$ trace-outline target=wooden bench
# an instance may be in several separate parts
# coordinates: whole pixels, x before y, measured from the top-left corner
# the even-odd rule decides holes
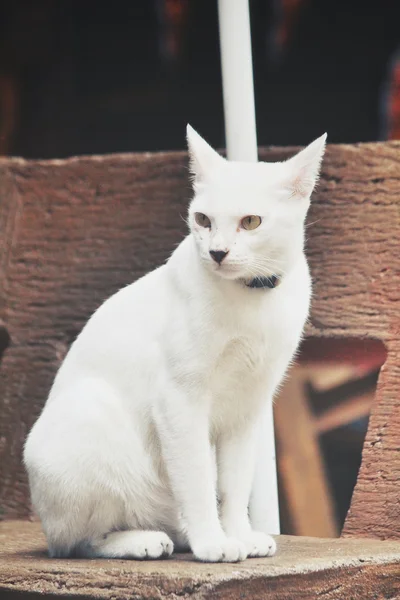
[[[44,555],[45,543],[37,523],[27,522],[31,515],[27,479],[21,463],[21,450],[26,435],[41,409],[59,363],[90,314],[112,293],[164,261],[185,233],[184,217],[189,196],[185,153],[168,153],[76,158],[60,161],[29,161],[6,159],[0,161],[0,507],[4,522],[0,527],[0,597],[18,597],[26,591],[52,596],[172,598],[181,595],[198,598],[290,598],[300,591],[305,599],[325,594],[328,599],[343,598],[400,597],[400,512],[399,492],[400,474],[400,142],[328,147],[318,191],[309,217],[308,251],[314,282],[314,301],[307,334],[315,338],[381,340],[387,348],[387,360],[381,371],[363,451],[362,464],[341,540],[321,540],[282,537],[278,539],[279,554],[272,559],[250,560],[242,565],[200,565],[187,560],[150,563],[99,561],[49,561]],[[263,149],[261,159],[280,160],[294,153],[294,149]],[[367,542],[357,538],[395,541]]]

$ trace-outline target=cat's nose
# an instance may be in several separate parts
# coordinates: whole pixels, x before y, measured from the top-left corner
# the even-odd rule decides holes
[[[218,263],[219,265],[222,262],[228,253],[228,251],[224,251],[220,250],[216,251],[214,250],[210,250],[209,252],[214,261]]]

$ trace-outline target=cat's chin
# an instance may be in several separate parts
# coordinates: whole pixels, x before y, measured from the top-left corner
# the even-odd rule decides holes
[[[222,265],[212,269],[213,273],[225,280],[238,280],[244,278],[243,270],[227,265]]]
[[[216,274],[220,276],[222,279],[234,281],[232,280],[241,280],[242,278],[240,274],[233,272],[216,272]]]

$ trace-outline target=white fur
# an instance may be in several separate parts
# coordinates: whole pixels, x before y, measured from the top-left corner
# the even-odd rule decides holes
[[[229,162],[220,157],[191,127],[187,128],[195,191],[188,218],[190,232],[166,264],[115,294],[96,311],[72,346],[59,371],[43,411],[27,439],[24,455],[34,506],[40,516],[52,556],[89,556],[137,558],[169,556],[174,548],[190,548],[198,559],[206,561],[237,561],[249,556],[266,556],[275,553],[274,539],[251,529],[247,511],[254,470],[258,421],[265,402],[270,402],[297,348],[308,313],[311,289],[309,273],[303,250],[304,221],[324,150],[325,135],[287,162],[250,164]],[[274,289],[251,289],[245,285],[254,275],[280,275],[282,283]],[[240,228],[240,220],[247,215],[260,215],[264,221],[251,232]],[[194,219],[195,211],[205,213],[212,222],[211,230],[198,226]],[[230,251],[220,266],[210,258],[209,249]]]

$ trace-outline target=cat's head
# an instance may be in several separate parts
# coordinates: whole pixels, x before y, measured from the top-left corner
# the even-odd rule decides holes
[[[310,202],[310,197],[318,178],[326,140],[326,133],[292,158],[283,162],[273,163],[251,163],[227,161],[214,150],[188,124],[187,131],[191,173],[193,177],[194,197],[190,205],[188,222],[201,259],[208,268],[226,279],[249,279],[259,276],[284,275],[303,250],[304,238],[304,222]]]

